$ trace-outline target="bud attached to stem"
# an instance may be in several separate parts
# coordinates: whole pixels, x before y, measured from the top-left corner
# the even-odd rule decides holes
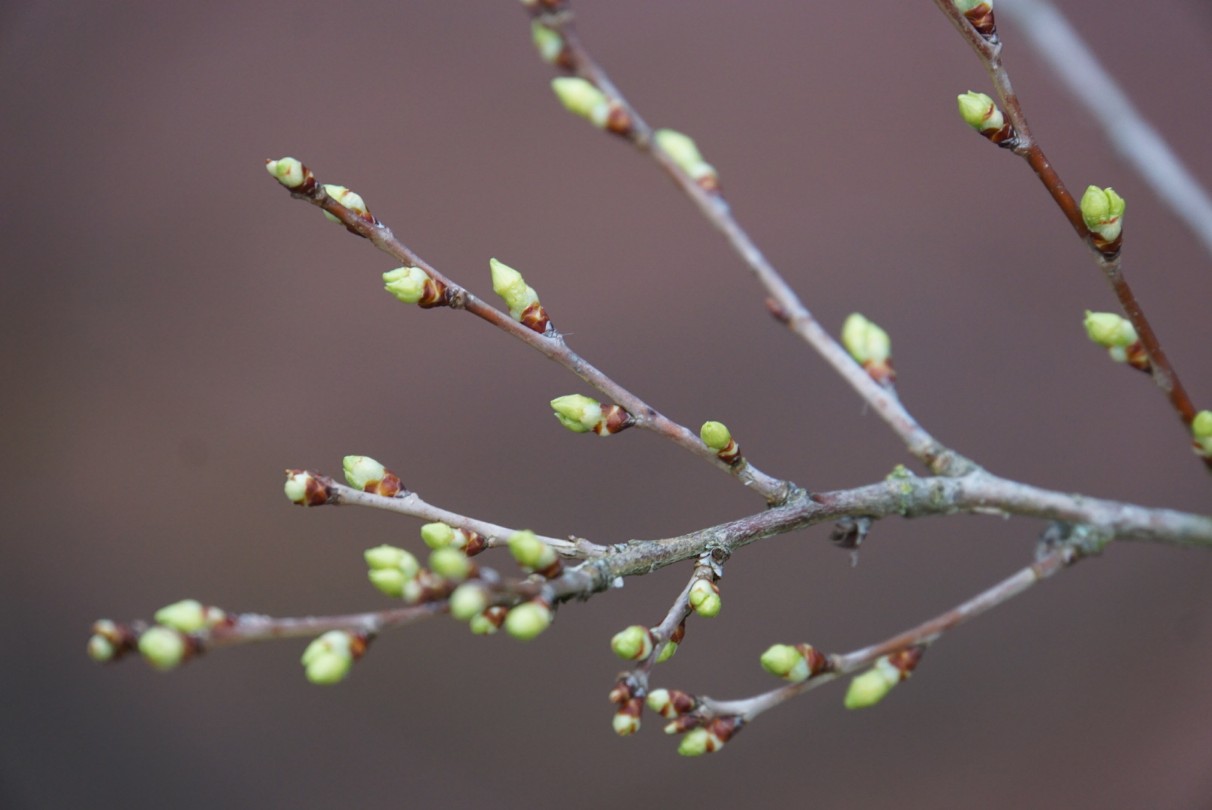
[[[1212,459],[1212,410],[1202,410],[1194,417],[1191,427],[1194,452],[1206,459]]]
[[[715,192],[719,190],[719,180],[717,172],[713,166],[704,161],[696,143],[689,136],[671,129],[659,129],[654,132],[654,139],[658,147],[668,155],[678,167],[690,177],[695,183],[708,192]]]
[[[404,303],[417,305],[422,308],[430,308],[447,305],[446,286],[418,267],[404,266],[385,272],[382,276],[385,290],[390,293],[398,300]]]
[[[763,668],[771,674],[791,682],[801,682],[831,668],[827,657],[809,644],[790,645],[776,644],[768,648],[762,655],[760,660]]]
[[[632,124],[630,117],[624,107],[616,100],[608,99],[602,91],[586,79],[578,77],[562,77],[552,80],[552,89],[566,109],[574,114],[587,120],[596,127],[620,135],[626,136],[631,134]]]
[[[492,257],[490,264],[494,292],[501,297],[509,309],[511,317],[528,328],[540,334],[546,333],[549,327],[549,317],[539,301],[536,291],[526,283],[521,274],[513,268]]]
[[[993,0],[953,0],[955,6],[982,37],[987,41],[996,44],[998,40],[995,20],[993,12]]]
[[[890,387],[896,378],[891,359],[890,338],[886,331],[859,313],[851,313],[844,323],[841,334],[841,342],[853,359],[861,365],[875,381],[886,387]]]
[[[155,623],[186,633],[190,633],[212,628],[227,621],[227,616],[221,609],[204,605],[196,600],[188,599],[171,604],[160,609],[154,615]]]
[[[716,452],[717,457],[732,467],[744,461],[739,446],[732,436],[729,430],[722,422],[708,421],[701,426],[700,437],[704,444]]]
[[[646,660],[654,650],[655,642],[655,635],[647,628],[640,625],[634,625],[626,628],[615,635],[611,640],[611,648],[615,655],[624,660],[639,661]]]
[[[699,756],[720,750],[733,735],[739,730],[741,723],[738,717],[718,717],[697,728],[692,729],[684,736],[677,752],[684,756]]]
[[[530,641],[542,633],[550,626],[553,616],[551,608],[547,603],[540,599],[536,599],[516,606],[509,610],[504,620],[504,628],[513,637],[522,641]]]
[[[1091,341],[1107,349],[1109,355],[1115,362],[1126,363],[1135,368],[1147,373],[1151,373],[1151,362],[1131,322],[1116,313],[1086,311],[1084,325],[1087,335]]]
[[[368,641],[366,636],[343,630],[333,630],[325,633],[311,642],[305,650],[301,658],[308,679],[311,683],[319,685],[331,685],[341,682],[348,674],[354,662],[364,654]]]
[[[565,428],[576,433],[593,432],[601,436],[613,435],[632,425],[634,421],[630,413],[618,405],[605,405],[588,396],[575,394],[562,396],[552,400],[550,404],[557,419]]]
[[[712,618],[718,615],[722,607],[722,602],[718,585],[711,580],[699,578],[695,581],[688,594],[688,601],[697,614],[704,618]]]
[[[327,481],[323,480],[307,471],[295,469],[287,469],[286,474],[287,478],[284,487],[284,493],[293,504],[304,506],[314,506],[326,504],[330,501],[331,494]]]
[[[179,630],[158,625],[147,629],[139,637],[138,648],[145,660],[154,668],[161,671],[167,671],[175,668],[185,661],[192,653],[193,649],[187,636]]]
[[[1094,246],[1103,256],[1109,259],[1118,255],[1122,242],[1122,224],[1126,201],[1110,187],[1103,189],[1090,185],[1083,194],[1080,203],[1080,210]]]
[[[355,489],[388,497],[393,497],[405,490],[399,478],[376,460],[368,456],[350,455],[343,458],[343,469],[347,483]]]
[[[563,565],[556,551],[537,537],[532,530],[521,530],[513,533],[507,541],[511,553],[520,566],[528,571],[537,573],[549,579],[556,576],[561,572]]]
[[[884,699],[894,686],[908,678],[919,662],[924,649],[919,646],[906,649],[877,659],[872,668],[854,678],[851,682],[844,700],[845,707],[849,709],[859,709],[872,707]]]
[[[277,159],[267,159],[265,164],[267,172],[283,186],[295,192],[306,193],[314,189],[316,181],[310,169],[296,159],[289,156]]]
[[[365,221],[375,223],[375,219],[370,213],[362,197],[355,192],[344,186],[332,184],[324,184],[322,187],[327,196]],[[323,211],[325,218],[336,223],[342,223],[338,217],[327,211]]]
[[[959,111],[964,121],[992,142],[1004,148],[1011,148],[1016,145],[1016,134],[1012,125],[1005,120],[1003,114],[990,96],[977,92],[970,91],[957,97]]]
[[[532,20],[532,41],[541,58],[545,62],[559,67],[565,70],[572,70],[574,66],[573,55],[564,38],[559,32],[547,26],[540,20]]]

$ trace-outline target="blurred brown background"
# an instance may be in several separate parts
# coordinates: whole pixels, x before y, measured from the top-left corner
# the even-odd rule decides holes
[[[618,668],[606,641],[620,627],[661,617],[687,571],[667,571],[563,612],[550,632],[527,646],[437,621],[383,637],[342,687],[320,690],[303,681],[297,641],[222,651],[165,677],[134,661],[99,669],[83,653],[91,620],[143,616],[179,597],[274,614],[360,610],[385,604],[365,581],[360,550],[383,542],[416,543],[416,522],[384,514],[291,507],[281,495],[281,469],[299,465],[338,473],[343,453],[374,454],[432,502],[499,522],[612,542],[678,533],[745,514],[760,504],[726,477],[643,432],[601,441],[560,430],[545,402],[583,388],[567,373],[468,316],[404,308],[380,290],[389,260],[283,193],[262,170],[262,159],[289,154],[362,193],[374,211],[437,267],[486,295],[490,255],[522,269],[576,349],[677,420],[725,419],[759,467],[822,490],[873,482],[907,458],[896,439],[822,363],[767,318],[756,285],[671,184],[649,162],[559,110],[517,3],[5,3],[0,17],[0,138],[3,144],[3,516],[0,807],[54,807],[722,806],[1191,808],[1212,806],[1212,554],[1122,544],[938,643],[915,679],[873,712],[847,714],[835,685],[761,718],[719,756],[683,761],[653,720],[631,741],[613,737],[606,694]],[[857,308],[891,330],[904,399],[937,436],[1001,474],[1068,491],[1208,512],[1210,487],[1163,400],[1145,379],[1112,364],[1082,336],[1081,311],[1114,306],[1108,286],[1026,166],[967,131],[954,112],[957,92],[989,87],[977,60],[930,3],[582,2],[578,6],[583,37],[650,121],[692,133],[716,166],[740,218],[831,329]],[[856,570],[821,527],[749,548],[727,567],[722,617],[693,626],[662,682],[725,698],[771,687],[756,658],[770,642],[803,640],[841,651],[885,637],[984,588],[1030,559],[1039,522],[959,518],[879,524]],[[1072,189],[1111,184],[1129,200],[1126,257],[1130,275],[1198,402],[1212,403],[1211,261],[1106,144],[1004,21],[1008,63],[1038,136]],[[1073,0],[1064,9],[1198,176],[1210,181],[1212,14],[1203,0]]]

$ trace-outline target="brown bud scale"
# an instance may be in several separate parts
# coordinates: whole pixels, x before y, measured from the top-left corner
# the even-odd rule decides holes
[[[446,285],[436,279],[429,276],[423,286],[422,297],[418,300],[417,305],[421,308],[426,309],[449,305]]]
[[[908,678],[918,665],[924,652],[924,646],[916,645],[888,655],[888,662],[900,672],[902,680]]]
[[[986,3],[981,4],[965,12],[964,16],[975,29],[985,40],[993,43],[997,43],[996,21],[990,4]]]
[[[607,116],[605,126],[606,130],[615,134],[629,138],[633,132],[633,124],[630,115],[620,102],[612,99]]]
[[[602,436],[615,434],[629,427],[635,422],[631,414],[620,406],[603,404],[601,407],[602,417],[593,429],[595,433]]]
[[[531,304],[524,309],[519,317],[519,322],[524,326],[540,334],[546,333],[549,325],[549,318],[545,310],[540,303],[536,302]]]
[[[305,470],[297,469],[286,469],[287,478],[300,474],[304,474],[308,477],[302,501],[297,505],[308,506],[316,506],[325,504],[330,502],[332,491],[329,485],[330,480],[322,476],[317,476]]]
[[[810,678],[828,670],[832,669],[832,664],[829,658],[811,645],[807,644],[799,644],[795,647],[803,655],[808,667]]]
[[[743,459],[739,445],[734,439],[730,439],[729,444],[724,448],[720,450],[716,453],[717,457],[731,466],[739,464]]]
[[[1119,254],[1122,246],[1122,232],[1113,240],[1106,240],[1092,230],[1089,234],[1092,245],[1093,245],[1105,259],[1111,260],[1115,259]]]

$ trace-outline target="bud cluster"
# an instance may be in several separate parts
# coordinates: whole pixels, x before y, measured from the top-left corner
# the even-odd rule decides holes
[[[614,435],[635,423],[632,415],[619,405],[605,405],[594,399],[584,395],[575,394],[562,396],[552,400],[550,404],[557,419],[565,428],[576,433],[593,432],[601,436]]]
[[[92,632],[86,647],[89,657],[101,664],[116,661],[138,647],[138,636],[130,627],[116,623],[107,619],[96,620],[91,628]]]

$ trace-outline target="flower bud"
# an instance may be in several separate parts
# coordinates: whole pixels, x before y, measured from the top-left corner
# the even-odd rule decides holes
[[[986,40],[996,43],[996,26],[993,13],[993,0],[953,0],[954,5]]]
[[[768,673],[792,682],[801,682],[829,668],[828,658],[810,645],[804,644],[796,645],[774,644],[761,655],[761,665]]]
[[[398,477],[386,469],[381,463],[367,456],[351,455],[343,458],[343,466],[345,477],[350,486],[360,490],[392,498],[403,489],[402,485]]]
[[[530,601],[516,606],[510,609],[504,620],[504,626],[506,631],[515,638],[522,641],[529,641],[541,634],[550,626],[552,619],[552,612],[550,607],[542,601]]]
[[[649,692],[646,703],[648,707],[665,719],[673,719],[693,711],[696,707],[697,703],[694,697],[685,692],[678,690],[657,689]]]
[[[118,649],[109,639],[102,635],[95,634],[90,637],[86,647],[87,652],[90,658],[99,663],[105,663],[114,660],[118,654]]]
[[[343,186],[330,184],[324,184],[323,189],[329,197],[360,217],[369,219],[370,215],[367,207],[362,197],[358,194]],[[329,221],[340,223],[340,219],[327,211],[323,211],[324,215]]]
[[[552,88],[563,105],[568,111],[591,122],[595,127],[602,128],[606,127],[610,111],[610,102],[600,90],[587,80],[577,77],[562,77],[552,80]]]
[[[1125,200],[1111,188],[1102,189],[1092,185],[1085,190],[1080,202],[1080,208],[1083,220],[1090,232],[1095,245],[1104,255],[1113,256],[1118,252],[1120,239],[1122,232],[1122,221],[1126,205]]]
[[[896,377],[891,362],[890,339],[886,331],[859,313],[851,313],[844,323],[841,334],[841,342],[851,357],[863,367],[874,380],[882,385],[890,385]]]
[[[532,41],[542,60],[550,64],[555,64],[563,66],[571,66],[571,57],[567,50],[565,40],[561,34],[535,19],[532,23]]]
[[[683,738],[677,752],[684,756],[698,756],[720,750],[740,726],[737,719],[733,717],[718,717],[701,727],[690,730]]]
[[[964,121],[970,126],[982,133],[996,132],[1002,129],[1005,124],[1004,117],[991,97],[983,93],[970,91],[957,97],[959,111]]]
[[[155,621],[159,624],[187,634],[215,626],[225,621],[226,615],[222,610],[202,605],[198,600],[186,599],[164,607],[154,614]]]
[[[305,506],[315,506],[327,503],[329,498],[328,487],[308,471],[291,469],[286,471],[287,480],[284,486],[284,493],[293,504]]]
[[[102,619],[95,622],[92,627],[92,635],[89,640],[86,648],[89,655],[93,660],[102,663],[116,660],[137,647],[138,641],[133,632],[126,625],[119,625],[109,619]]]
[[[633,697],[622,704],[612,719],[612,726],[616,734],[620,736],[629,736],[638,732],[641,726],[641,717],[644,703],[642,699]]]
[[[845,707],[849,709],[869,708],[884,699],[895,685],[909,677],[922,655],[922,647],[912,647],[877,659],[872,668],[851,680],[844,702]]]
[[[445,296],[446,288],[443,283],[433,278],[420,267],[402,266],[382,274],[384,289],[400,301],[407,304],[415,304],[423,308],[429,308],[445,305],[447,301]]]
[[[1212,458],[1212,410],[1202,410],[1193,418],[1191,429],[1196,453],[1206,458]]]
[[[410,577],[416,575],[420,568],[417,558],[406,550],[389,545],[384,544],[364,551],[364,558],[369,568],[375,570],[398,569]]]
[[[360,647],[365,643],[354,638],[349,632],[341,630],[333,630],[325,633],[311,642],[305,650],[301,658],[308,679],[311,683],[319,685],[332,685],[344,680],[351,668],[355,657],[355,648]]]
[[[541,541],[533,531],[527,530],[522,530],[513,533],[508,540],[508,545],[511,553],[517,562],[527,570],[539,573],[548,577],[556,575],[562,566],[557,553],[549,546]]]
[[[695,141],[683,133],[668,129],[660,129],[654,132],[654,138],[659,148],[667,154],[680,169],[705,190],[714,191],[719,187],[718,175],[714,167],[704,161]]]
[[[723,423],[712,421],[708,421],[703,424],[700,431],[700,437],[704,443],[710,448],[718,451],[724,449],[733,440],[729,430]]]
[[[1123,348],[1129,346],[1138,341],[1138,336],[1130,321],[1115,313],[1086,311],[1084,325],[1088,336],[1091,341],[1106,348]]]
[[[633,422],[630,414],[618,405],[605,406],[588,396],[575,394],[562,396],[552,400],[550,404],[558,421],[566,428],[577,433],[593,432],[603,436],[612,435],[630,426]]]
[[[691,587],[688,596],[688,600],[692,608],[703,618],[711,618],[718,615],[722,607],[722,603],[718,586],[712,581],[705,579],[698,579]]]
[[[655,663],[659,664],[667,661],[673,657],[679,647],[679,643],[674,641],[669,641],[664,646],[658,655]]]
[[[638,661],[647,659],[654,649],[654,636],[648,628],[640,625],[634,625],[626,628],[612,637],[611,644],[611,649],[620,659]]]
[[[494,292],[503,299],[510,312],[512,318],[540,334],[546,332],[549,320],[534,289],[526,284],[521,273],[492,257],[490,264]]]
[[[496,633],[503,623],[508,614],[508,609],[502,606],[494,606],[486,609],[479,615],[473,617],[469,622],[469,628],[474,635],[490,635]]]
[[[189,647],[185,636],[177,630],[161,626],[153,626],[143,632],[139,638],[138,647],[145,660],[156,669],[166,671],[176,668],[185,660],[189,651]]]
[[[456,533],[452,527],[442,522],[436,522],[423,525],[420,530],[421,538],[429,548],[435,549],[453,545],[455,541]]]
[[[299,160],[290,157],[284,157],[279,159],[266,161],[266,171],[281,184],[287,188],[296,189],[302,186],[310,173]]]
[[[460,550],[452,547],[448,547],[433,550],[428,558],[429,567],[436,575],[453,582],[459,582],[467,578],[471,569],[471,564],[467,555]]]
[[[453,618],[462,621],[470,621],[484,611],[488,607],[489,596],[486,590],[480,585],[474,582],[468,582],[460,585],[453,591],[449,599],[450,613]]]

